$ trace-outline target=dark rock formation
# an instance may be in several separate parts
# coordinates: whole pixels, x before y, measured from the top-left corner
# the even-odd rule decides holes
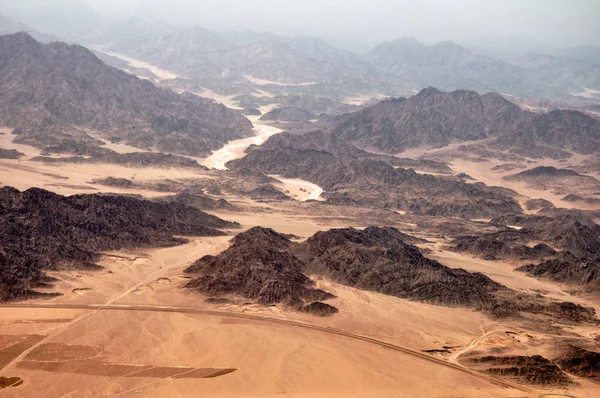
[[[319,302],[314,302],[299,309],[301,312],[305,312],[313,315],[324,316],[330,316],[335,314],[339,312],[337,308],[325,303]]]
[[[195,194],[184,192],[171,196],[167,196],[157,199],[158,201],[168,203],[177,203],[203,210],[235,210],[235,207],[225,200],[221,198],[216,200],[205,195]]]
[[[476,236],[461,236],[454,240],[452,250],[459,252],[467,252],[488,260],[505,259],[531,260],[548,258],[557,254],[557,252],[545,243],[539,243],[532,247],[526,245],[531,239],[528,233],[515,230],[510,228],[505,230],[493,233]]]
[[[266,121],[272,121],[295,122],[300,122],[312,120],[317,118],[317,116],[307,111],[297,108],[277,108],[263,115],[260,119]]]
[[[149,152],[118,153],[110,151],[101,155],[86,157],[82,156],[62,157],[51,157],[41,156],[32,158],[31,160],[46,163],[73,163],[77,164],[96,163],[109,163],[121,165],[129,167],[144,167],[185,168],[201,168],[207,170],[205,166],[198,164],[196,160],[185,157],[170,154]]]
[[[528,200],[525,204],[526,210],[537,210],[551,208],[555,207],[553,203],[547,200],[543,199],[539,198],[541,199],[534,199]]]
[[[232,246],[217,256],[206,256],[197,261],[186,270],[186,272],[200,275],[185,286],[194,289],[211,296],[234,295],[239,295],[265,305],[280,303],[297,308],[302,308],[308,303],[325,300],[334,296],[314,287],[314,283],[303,273],[303,263],[298,258],[286,251],[292,243],[287,237],[272,230],[259,227],[255,227],[236,236],[233,240]]]
[[[583,217],[567,213],[560,213],[552,217],[537,215],[520,215],[504,216],[496,218],[491,221],[492,224],[504,226],[509,225],[523,227],[520,232],[529,235],[531,239],[547,242],[558,248],[564,249],[579,257],[595,258],[600,255],[600,227],[591,220]]]
[[[569,344],[567,348],[555,361],[564,371],[579,377],[590,378],[596,381],[600,381],[600,352],[588,350],[574,345]]]
[[[214,228],[232,228],[238,225],[180,204],[162,204],[126,197],[91,195],[62,196],[37,188],[21,192],[13,188],[5,187],[0,190],[0,279],[0,300],[18,299],[32,295],[31,290],[50,281],[42,271],[67,267],[98,269],[93,263],[99,258],[99,252],[125,248],[146,247],[166,247],[185,243],[185,239],[174,237],[174,235],[195,236],[216,236],[224,234]]]
[[[572,383],[571,379],[553,362],[539,355],[532,356],[495,356],[471,357],[464,360],[466,363],[480,367],[484,367],[485,371],[491,374],[506,377],[516,378],[525,383],[543,385],[566,385]]]
[[[14,149],[10,150],[2,148],[0,148],[0,159],[18,159],[23,156],[24,156],[24,154]]]
[[[370,227],[363,231],[348,228],[319,232],[305,242],[299,249],[299,256],[305,260],[309,269],[314,273],[327,276],[339,283],[361,289],[369,290],[404,298],[441,305],[474,307],[479,308],[488,306],[493,300],[493,293],[503,287],[481,274],[475,274],[459,269],[451,269],[424,257],[418,249],[404,241],[406,235],[393,228],[382,228]]]
[[[542,262],[538,264],[530,264],[517,268],[516,271],[523,272],[533,277],[547,278],[557,282],[580,286],[588,288],[595,288],[600,287],[600,264],[597,259],[580,258],[568,252],[562,253],[559,257]]]
[[[537,177],[563,177],[578,176],[579,174],[574,171],[566,169],[559,169],[552,166],[540,166],[538,167],[521,172],[512,176],[504,177],[507,179],[512,180],[510,179],[518,180],[526,178]]]

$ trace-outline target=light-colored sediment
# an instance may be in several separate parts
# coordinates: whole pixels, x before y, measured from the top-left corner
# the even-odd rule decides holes
[[[299,201],[316,200],[324,200],[320,196],[324,193],[323,189],[316,185],[307,181],[299,179],[295,179],[283,178],[277,175],[271,175],[269,176],[281,181],[283,187],[283,191],[291,197]]]

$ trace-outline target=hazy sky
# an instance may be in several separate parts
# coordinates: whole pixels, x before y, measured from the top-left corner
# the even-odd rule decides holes
[[[27,0],[55,4],[82,1],[104,14],[112,16],[130,16],[134,14],[147,19],[151,18],[177,25],[197,24],[212,29],[251,29],[286,34],[314,34],[323,36],[372,41],[388,40],[405,36],[413,36],[428,43],[444,40],[452,40],[464,43],[471,43],[510,36],[525,36],[555,45],[600,44],[600,0]],[[22,3],[26,0],[1,0],[0,4],[5,3]]]

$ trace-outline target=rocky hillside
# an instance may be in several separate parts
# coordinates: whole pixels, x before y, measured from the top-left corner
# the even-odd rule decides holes
[[[190,207],[176,203],[164,204],[117,196],[81,195],[66,197],[35,188],[22,192],[10,187],[0,188],[0,300],[18,299],[34,294],[33,290],[50,280],[43,274],[44,270],[68,267],[98,269],[93,263],[99,258],[99,252],[125,248],[148,247],[164,247],[182,244],[186,240],[174,236],[216,236],[224,234],[215,228],[235,228],[237,224],[228,222]]]
[[[299,309],[317,302],[335,297],[320,289],[314,288],[314,283],[304,273],[304,263],[287,251],[292,244],[288,237],[266,228],[255,227],[236,236],[229,248],[217,256],[206,256],[197,261],[186,270],[187,273],[199,275],[185,286],[211,296],[239,295],[265,305],[281,303]]]
[[[90,135],[90,131],[105,139],[130,145],[140,148],[197,156],[207,155],[231,139],[246,137],[252,135],[252,124],[240,114],[212,101],[189,94],[179,95],[104,64],[85,48],[61,43],[41,44],[24,33],[0,37],[0,89],[5,93],[0,99],[0,117],[5,125],[15,128],[16,141],[33,145],[42,148],[49,146],[80,144],[99,146],[100,141]]]
[[[480,95],[473,91],[462,90],[446,93],[433,88],[429,88],[408,99],[388,100],[354,113],[341,120],[333,129],[335,135],[362,147],[393,154],[412,148],[421,146],[442,147],[454,142],[491,139],[490,145],[496,149],[509,150],[528,156],[569,157],[564,149],[585,154],[594,153],[600,149],[600,121],[577,111],[566,110],[537,114],[522,110],[496,93]]]
[[[298,250],[299,255],[306,261],[308,267],[313,273],[326,276],[339,283],[365,290],[374,291],[403,298],[440,305],[474,307],[478,308],[489,307],[493,299],[493,293],[504,288],[482,274],[475,274],[459,269],[451,269],[423,256],[418,248],[406,242],[413,239],[393,228],[380,228],[370,227],[362,231],[349,228],[319,232],[305,242]]]

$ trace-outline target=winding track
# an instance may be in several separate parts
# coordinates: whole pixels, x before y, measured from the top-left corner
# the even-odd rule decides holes
[[[113,305],[54,304],[43,305],[39,304],[1,304],[0,308],[23,308],[46,309],[69,309],[101,311],[134,311],[155,312],[188,314],[236,318],[303,328],[353,339],[396,351],[431,362],[481,378],[500,386],[515,389],[534,397],[539,396],[541,392],[533,388],[510,382],[486,375],[464,367],[458,364],[450,362],[413,350],[379,340],[333,328],[318,326],[295,321],[247,314],[189,308],[157,306]]]

